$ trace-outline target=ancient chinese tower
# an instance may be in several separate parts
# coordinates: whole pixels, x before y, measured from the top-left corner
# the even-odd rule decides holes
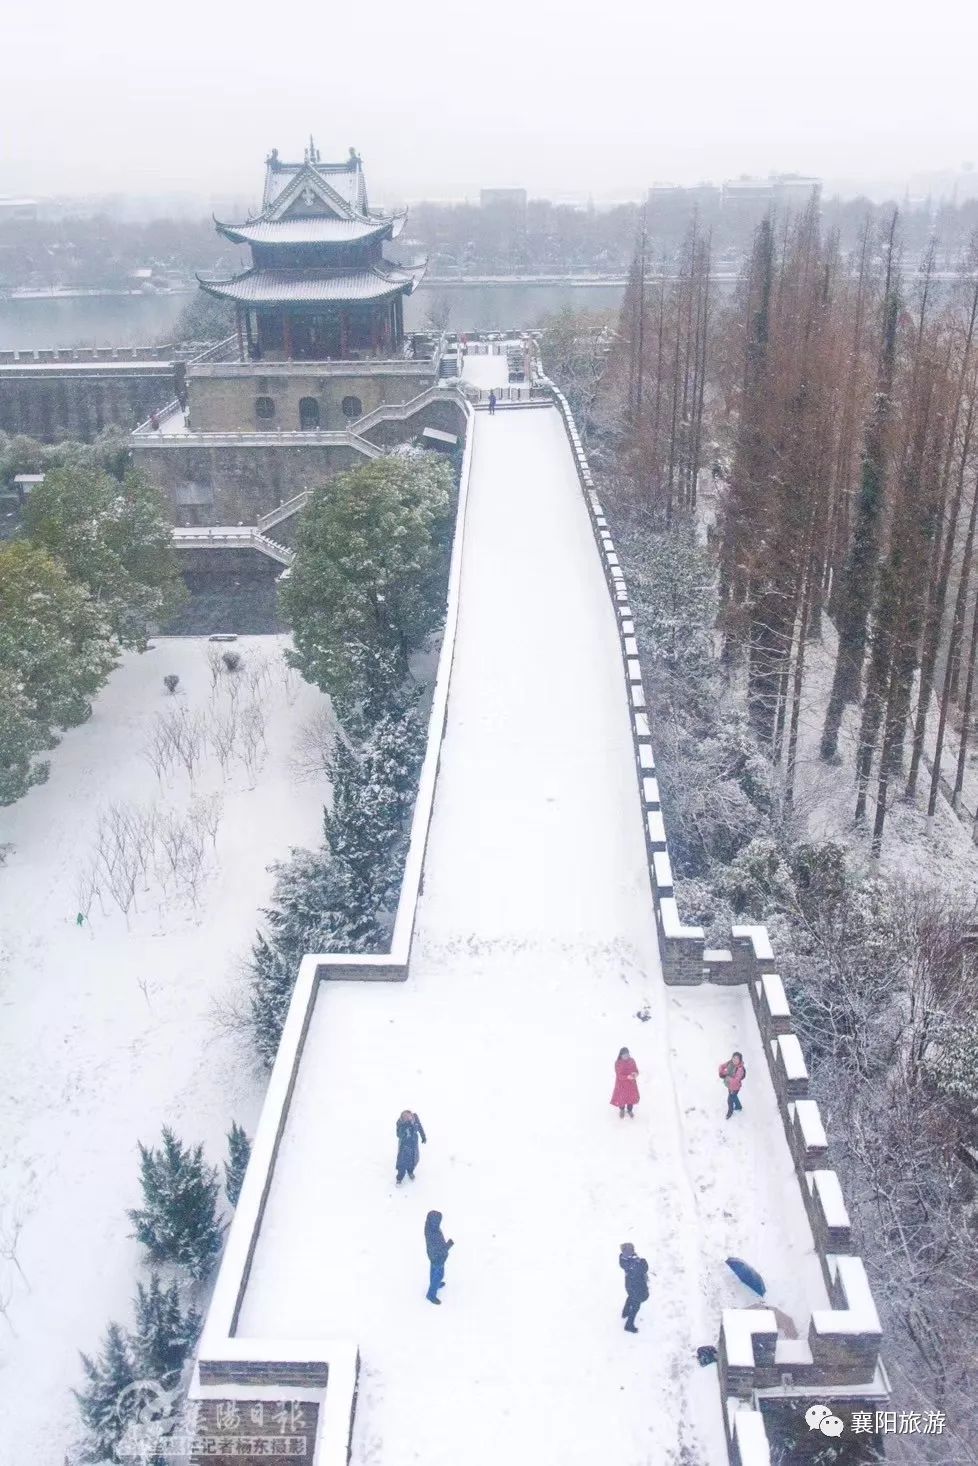
[[[413,291],[424,273],[424,266],[404,270],[383,258],[383,244],[398,235],[406,217],[369,208],[361,158],[352,148],[346,162],[323,163],[311,137],[302,163],[284,163],[273,148],[267,160],[261,213],[237,225],[216,221],[217,229],[233,242],[250,246],[252,268],[227,280],[199,280],[204,291],[234,304],[240,361],[343,361],[401,356],[404,344],[403,297]]]

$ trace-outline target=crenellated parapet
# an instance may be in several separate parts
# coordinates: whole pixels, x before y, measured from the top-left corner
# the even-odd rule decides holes
[[[682,922],[653,750],[653,711],[647,701],[627,582],[570,407],[561,391],[538,370],[535,384],[550,387],[564,422],[618,625],[620,652],[629,705],[638,797],[642,809],[650,883],[664,980],[677,986],[707,983],[746,986],[830,1306],[812,1308],[806,1338],[788,1338],[772,1308],[723,1309],[718,1338],[719,1382],[729,1454],[733,1466],[767,1466],[771,1459],[762,1401],[769,1410],[798,1401],[827,1401],[839,1408],[881,1406],[888,1398],[889,1386],[881,1358],[882,1328],[863,1261],[855,1254],[852,1227],[817,1101],[810,1097],[807,1065],[766,926],[732,926],[729,948],[708,949],[703,928]]]

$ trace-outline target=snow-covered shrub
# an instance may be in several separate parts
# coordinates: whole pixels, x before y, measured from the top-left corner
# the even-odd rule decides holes
[[[939,1092],[957,1106],[961,1106],[972,1119],[978,1116],[978,1018],[971,1016],[965,1020],[946,1022],[940,1029],[934,1046],[924,1059],[925,1071]]]
[[[205,1165],[201,1145],[192,1149],[183,1147],[172,1131],[164,1126],[161,1147],[157,1150],[140,1145],[143,1207],[127,1212],[135,1228],[133,1235],[146,1249],[152,1261],[179,1263],[197,1282],[207,1276],[221,1248],[222,1230],[217,1220],[216,1207],[219,1186],[216,1169]]]
[[[85,1454],[88,1461],[100,1463],[117,1459],[116,1448],[131,1417],[125,1412],[124,1393],[138,1376],[130,1342],[124,1330],[115,1322],[109,1324],[101,1352],[95,1360],[82,1352],[81,1360],[86,1382],[81,1390],[74,1391],[87,1437]]]
[[[413,701],[383,716],[362,745],[337,737],[328,761],[333,793],[331,807],[324,814],[324,844],[318,851],[293,850],[291,858],[275,868],[276,884],[271,906],[264,911],[267,925],[252,948],[250,1025],[258,1052],[267,1064],[273,1062],[302,956],[306,953],[377,951],[390,932],[393,906],[402,874],[407,832],[425,740],[424,724]]]
[[[240,653],[233,651],[226,651],[221,654],[221,660],[225,668],[228,673],[234,673],[241,669],[243,659]]]
[[[228,1200],[233,1207],[237,1205],[251,1151],[251,1143],[243,1128],[233,1121],[228,1135],[228,1159],[224,1162],[225,1182],[225,1190]]]
[[[739,918],[748,917],[763,922],[774,910],[784,910],[792,904],[793,883],[784,852],[777,841],[770,834],[755,838],[735,855],[728,864],[717,866],[717,881],[721,892]]]
[[[163,679],[164,684],[169,694],[173,695],[175,692],[180,680],[178,674],[167,674]]]
[[[160,1399],[156,1387],[165,1392],[173,1392],[199,1335],[202,1319],[193,1307],[183,1310],[176,1281],[164,1289],[156,1272],[151,1273],[148,1286],[137,1284],[134,1331],[127,1332],[115,1323],[110,1323],[98,1358],[80,1354],[86,1381],[82,1389],[74,1391],[86,1433],[82,1458],[97,1464],[126,1458],[125,1446],[128,1429],[140,1425],[144,1404]],[[136,1386],[140,1380],[149,1387],[150,1394]]]
[[[147,1287],[137,1282],[137,1295],[135,1301],[135,1329],[129,1337],[131,1350],[136,1362],[139,1376],[169,1386],[176,1382],[199,1335],[202,1322],[201,1316],[194,1308],[182,1309],[178,1284],[173,1280],[167,1288],[162,1285],[158,1274],[153,1270]]]

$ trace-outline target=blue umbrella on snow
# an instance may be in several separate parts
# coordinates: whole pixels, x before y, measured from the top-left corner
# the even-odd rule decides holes
[[[740,1258],[734,1257],[727,1257],[726,1264],[741,1282],[761,1297],[765,1296],[766,1286],[762,1278],[756,1270]]]

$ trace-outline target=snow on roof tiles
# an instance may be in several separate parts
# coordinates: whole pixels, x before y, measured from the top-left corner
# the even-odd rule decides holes
[[[391,227],[392,220],[385,218],[375,220],[345,219],[326,216],[312,216],[275,220],[261,219],[240,224],[225,224],[217,221],[217,228],[228,237],[249,244],[290,246],[308,244],[357,242],[379,235]]]
[[[227,280],[199,280],[202,287],[211,294],[248,304],[275,304],[291,302],[352,302],[377,300],[404,291],[411,292],[420,281],[421,271],[403,271],[392,267],[387,270],[374,269],[344,274],[323,271],[253,270]]]

